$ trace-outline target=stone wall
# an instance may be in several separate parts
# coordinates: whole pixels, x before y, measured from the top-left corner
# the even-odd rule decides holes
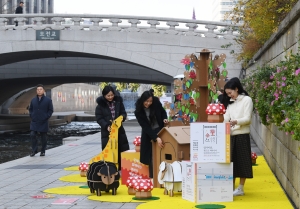
[[[275,125],[265,126],[261,123],[260,118],[255,114],[252,120],[251,133],[250,133],[265,157],[271,169],[288,195],[297,207],[298,209],[300,206],[300,202],[299,198],[300,190],[300,141],[292,140],[290,135],[287,135],[278,129]],[[247,69],[247,76],[253,72],[259,67],[265,64],[275,65],[286,58],[284,57],[292,53],[297,53],[299,45],[300,23],[300,2],[299,0],[292,10],[282,22],[279,26],[277,30],[264,45],[254,56],[251,64]]]
[[[251,135],[254,140],[263,154],[271,169],[288,195],[296,206],[298,209],[300,206],[300,201],[299,197],[300,191],[300,141],[293,140],[290,135],[286,135],[285,133],[281,131],[274,125],[266,126],[262,124],[258,115],[254,114],[252,118],[251,131]]]

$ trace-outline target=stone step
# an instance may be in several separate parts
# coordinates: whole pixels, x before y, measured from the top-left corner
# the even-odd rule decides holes
[[[30,115],[0,115],[0,125],[18,124],[21,123],[30,123],[31,119],[29,116]],[[57,119],[57,116],[51,116],[49,120],[52,120]]]
[[[11,132],[12,130],[21,131],[26,131],[30,129],[30,121],[27,121],[27,122],[8,124],[1,124],[0,127],[0,133]],[[68,123],[63,119],[50,118],[49,121],[49,126],[51,127],[65,125]]]

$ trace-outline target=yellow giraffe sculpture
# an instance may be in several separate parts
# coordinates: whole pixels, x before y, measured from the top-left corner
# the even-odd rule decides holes
[[[123,120],[123,116],[122,115],[120,116],[112,122],[111,129],[108,142],[104,149],[101,153],[91,159],[89,163],[97,162],[101,160],[106,161],[113,162],[117,164],[118,162],[118,130],[121,125]]]

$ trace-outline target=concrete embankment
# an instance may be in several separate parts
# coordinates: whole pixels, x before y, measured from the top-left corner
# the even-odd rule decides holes
[[[30,124],[31,119],[30,119],[29,115],[7,115],[4,114],[0,115],[0,134],[3,133],[21,131],[25,131],[29,130]],[[82,112],[77,111],[79,112],[55,112],[49,120],[49,126],[52,127],[58,126],[65,125],[73,121],[95,121],[95,115],[89,112],[88,113],[81,111]]]

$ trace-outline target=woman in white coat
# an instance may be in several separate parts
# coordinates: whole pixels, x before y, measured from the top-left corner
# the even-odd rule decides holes
[[[223,103],[227,109],[224,118],[224,122],[230,122],[231,128],[231,160],[233,163],[234,188],[235,186],[235,180],[238,176],[240,179],[240,183],[238,187],[233,191],[233,196],[239,196],[244,195],[244,185],[247,178],[253,178],[253,174],[252,165],[251,155],[250,130],[251,118],[253,110],[253,103],[247,92],[243,88],[238,78],[233,78],[227,82],[224,87],[224,94]]]

